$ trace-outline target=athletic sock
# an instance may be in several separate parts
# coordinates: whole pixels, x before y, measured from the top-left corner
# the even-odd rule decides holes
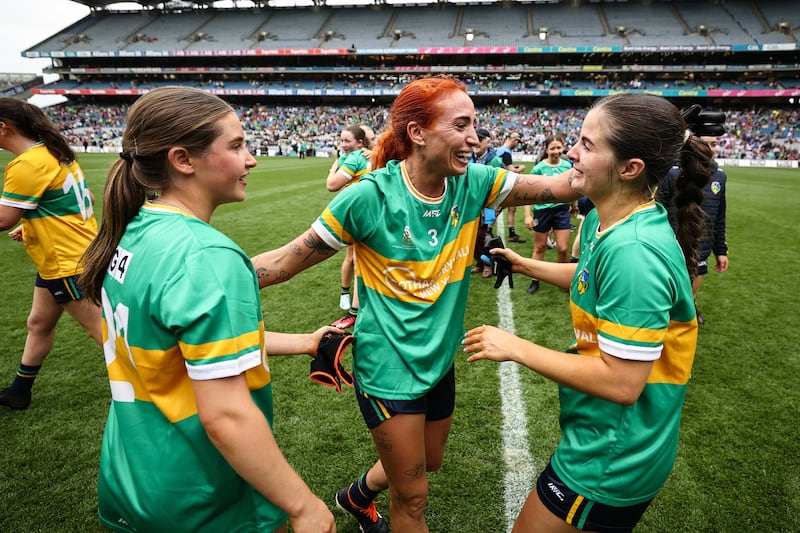
[[[510,226],[508,227],[508,231],[509,237],[510,237],[516,234],[514,226]]]
[[[357,316],[358,314],[359,309],[351,306],[351,307],[348,312],[349,314],[353,316]]]
[[[350,500],[355,506],[364,509],[368,508],[372,502],[379,493],[379,491],[374,491],[368,488],[366,481],[367,473],[364,473],[359,480],[350,486],[348,493]]]
[[[346,287],[342,286],[341,289],[341,294],[350,294],[350,287]]]
[[[9,387],[9,391],[13,394],[18,394],[27,393],[31,391],[34,381],[38,374],[41,368],[41,365],[35,366],[25,365],[21,363],[14,379]]]

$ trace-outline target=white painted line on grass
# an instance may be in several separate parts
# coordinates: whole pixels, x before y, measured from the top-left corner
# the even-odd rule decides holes
[[[519,364],[512,362],[504,362],[499,364],[498,372],[500,380],[501,408],[503,415],[503,451],[506,468],[504,483],[505,501],[505,515],[508,533],[512,529],[514,522],[533,486],[535,473],[534,462],[529,450],[528,434],[526,413],[519,380]],[[497,300],[499,320],[498,327],[515,334],[513,306],[507,279],[497,291]],[[497,216],[496,230],[500,236],[504,234],[505,226],[502,220],[505,216],[505,212]]]

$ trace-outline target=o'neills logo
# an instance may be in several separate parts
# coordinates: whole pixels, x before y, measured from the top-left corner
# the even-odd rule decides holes
[[[385,269],[383,273],[385,283],[395,294],[406,296],[412,296],[420,299],[429,300],[443,291],[453,274],[453,266],[458,258],[470,256],[470,247],[465,247],[457,252],[456,256],[448,259],[435,276],[427,279],[418,278],[415,272],[408,268],[399,266]]]
[[[554,483],[550,482],[547,485],[548,487],[551,491],[559,500],[563,502],[564,500],[564,495]]]

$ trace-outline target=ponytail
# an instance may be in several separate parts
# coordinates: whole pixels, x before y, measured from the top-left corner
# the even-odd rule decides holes
[[[680,153],[680,165],[681,171],[675,182],[675,216],[677,224],[676,237],[683,251],[690,276],[694,278],[699,257],[699,247],[705,236],[706,227],[705,220],[705,214],[702,208],[702,203],[704,198],[703,189],[709,180],[712,155],[711,150],[705,142],[695,135],[689,135]]]
[[[98,233],[84,253],[81,259],[84,268],[80,278],[81,288],[88,299],[98,305],[101,300],[101,290],[107,268],[113,256],[129,222],[137,215],[146,198],[147,189],[134,178],[132,171],[133,164],[121,158],[114,163],[109,173],[104,192],[102,220]]]
[[[65,164],[71,164],[75,159],[75,155],[67,140],[39,107],[11,97],[1,97],[0,102],[0,120],[9,122],[22,136],[41,142],[58,161]]]

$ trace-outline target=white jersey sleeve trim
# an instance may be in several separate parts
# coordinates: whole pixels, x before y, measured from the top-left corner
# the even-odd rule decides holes
[[[345,243],[341,242],[337,236],[329,231],[322,222],[318,219],[312,223],[311,227],[317,234],[328,246],[337,251],[339,251],[347,246]]]
[[[603,337],[601,333],[598,333],[598,347],[604,352],[615,357],[628,360],[643,361],[654,361],[659,359],[663,348],[662,344],[655,346],[644,346],[625,344]]]
[[[187,373],[190,378],[194,380],[209,380],[237,376],[250,369],[262,364],[261,355],[259,350],[254,350],[233,360],[228,360],[217,363],[194,365],[186,363]]]
[[[518,174],[514,172],[507,171],[507,176],[504,184],[502,188],[498,194],[494,202],[485,207],[489,207],[497,210],[510,193],[514,186],[516,182]]]

